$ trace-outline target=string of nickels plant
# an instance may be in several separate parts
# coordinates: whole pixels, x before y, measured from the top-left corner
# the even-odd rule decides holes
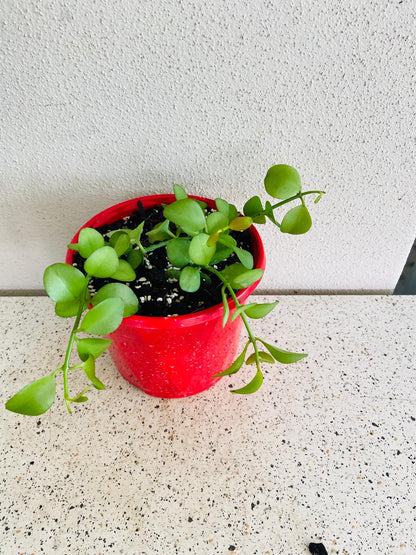
[[[103,235],[93,228],[82,228],[76,243],[68,245],[69,249],[77,251],[84,260],[84,273],[70,264],[56,263],[45,269],[43,281],[46,292],[55,303],[55,313],[62,318],[75,318],[62,365],[51,373],[25,386],[6,403],[7,410],[26,415],[41,415],[53,405],[56,394],[56,376],[62,370],[65,404],[71,414],[70,402],[81,403],[87,401],[85,394],[90,388],[106,389],[95,373],[95,361],[112,343],[106,336],[118,328],[123,318],[136,314],[139,306],[137,296],[126,283],[136,280],[136,271],[151,251],[166,247],[166,255],[177,276],[180,288],[190,294],[200,289],[201,279],[210,279],[206,272],[214,274],[222,282],[221,295],[223,307],[223,327],[240,316],[249,337],[242,351],[230,366],[216,376],[232,375],[239,371],[244,362],[256,365],[257,372],[251,382],[232,393],[253,393],[262,385],[263,377],[259,363],[279,362],[287,365],[308,355],[283,350],[253,335],[248,319],[261,319],[274,309],[278,302],[240,304],[235,292],[255,284],[262,276],[263,270],[255,267],[252,253],[238,246],[232,234],[246,230],[253,224],[265,224],[268,217],[283,233],[295,235],[306,233],[313,224],[304,199],[306,195],[317,194],[316,204],[325,192],[314,190],[302,192],[300,176],[295,168],[280,163],[269,169],[264,180],[264,188],[269,195],[280,201],[273,205],[268,200],[264,204],[256,194],[244,204],[242,216],[235,206],[220,198],[215,199],[215,209],[207,215],[205,202],[189,197],[181,186],[174,184],[175,201],[163,207],[164,220],[146,232],[148,247],[141,243],[144,225],[144,220],[134,229],[119,229]],[[77,396],[71,397],[69,393],[69,371],[82,369],[89,382]],[[110,279],[110,283],[103,286],[91,297],[87,287],[91,278]],[[289,210],[280,223],[275,219],[274,210],[299,199],[300,204]],[[70,366],[70,360],[75,343],[81,363]],[[230,319],[229,296],[234,301],[235,309]],[[223,260],[229,264],[220,271],[214,266]],[[245,359],[249,345],[253,345],[254,352]],[[230,256],[236,256],[239,262],[229,263]],[[259,350],[258,343],[262,344],[267,351]],[[171,223],[176,228],[174,233],[170,228]]]

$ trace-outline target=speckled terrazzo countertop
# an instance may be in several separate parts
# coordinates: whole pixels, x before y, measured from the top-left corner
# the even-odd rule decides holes
[[[416,436],[416,296],[281,296],[279,306],[263,321],[252,321],[256,334],[279,347],[309,352],[309,357],[291,366],[268,366],[264,384],[259,393],[245,397],[229,394],[229,387],[245,383],[253,371],[222,380],[208,392],[187,399],[165,400],[148,397],[122,379],[107,354],[100,358],[97,373],[107,385],[106,391],[91,393],[89,402],[69,417],[62,403],[57,402],[50,412],[40,417],[24,417],[1,410],[1,477],[0,552],[6,554],[94,554],[115,553],[155,555],[186,554],[307,554],[309,542],[322,542],[330,554],[416,554]],[[52,303],[46,298],[0,298],[1,345],[0,352],[2,404],[24,384],[58,366],[71,324],[54,317]]]

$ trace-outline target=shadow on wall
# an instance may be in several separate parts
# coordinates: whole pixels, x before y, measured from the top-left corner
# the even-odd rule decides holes
[[[394,291],[394,295],[405,295],[416,294],[416,239],[410,252],[404,268]]]

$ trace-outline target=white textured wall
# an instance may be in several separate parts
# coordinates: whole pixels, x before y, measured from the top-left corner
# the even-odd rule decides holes
[[[279,0],[143,1],[3,0],[0,9],[2,48],[0,72],[2,76],[0,138],[1,174],[1,289],[40,288],[44,266],[64,258],[65,246],[76,229],[95,213],[116,202],[143,194],[169,191],[173,183],[182,183],[191,193],[225,197],[241,206],[244,199],[259,192],[266,169],[277,161],[297,166],[307,187],[327,189],[328,194],[312,210],[315,226],[307,236],[293,237],[275,233],[271,225],[261,229],[270,256],[262,290],[393,290],[416,234],[415,167],[415,0],[315,1]]]

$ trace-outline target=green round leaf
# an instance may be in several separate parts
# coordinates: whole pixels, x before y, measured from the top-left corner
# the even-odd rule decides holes
[[[85,362],[83,368],[86,375],[89,379],[95,388],[101,390],[105,389],[105,387],[103,383],[96,377],[95,372],[95,361],[94,359],[91,355]]]
[[[271,363],[271,364],[275,363],[275,361],[273,357],[268,353],[264,351],[258,351],[259,358],[259,362]],[[246,365],[256,364],[256,355],[257,354],[253,353],[247,358],[246,363]]]
[[[299,174],[296,169],[291,166],[283,164],[273,166],[269,169],[264,180],[265,188],[268,194],[275,198],[284,200],[295,195],[301,191],[301,180]]]
[[[215,199],[217,210],[223,214],[227,219],[227,223],[229,222],[238,216],[238,212],[235,206],[220,198],[216,198],[218,199]]]
[[[104,335],[112,332],[118,328],[123,318],[124,307],[124,303],[121,298],[110,298],[103,301],[86,313],[81,323],[80,330],[90,334]]]
[[[252,254],[248,251],[247,250],[236,247],[235,246],[234,251],[240,261],[246,268],[251,269],[253,268],[254,262]]]
[[[173,188],[176,200],[181,200],[189,197],[184,189],[184,188],[177,184],[173,185]]]
[[[138,309],[138,300],[136,294],[126,285],[119,283],[109,283],[99,289],[92,299],[93,306],[96,306],[106,299],[117,298],[122,299],[124,306],[123,317],[127,317],[136,313]]]
[[[219,231],[216,232],[210,235],[207,241],[207,245],[210,246],[215,246],[219,239],[220,233]]]
[[[221,233],[218,240],[222,244],[233,249],[237,246],[237,243],[235,239],[226,233]]]
[[[188,266],[182,269],[179,279],[179,284],[181,288],[185,291],[190,292],[194,292],[198,290],[200,286],[200,269],[196,267]]]
[[[119,265],[115,273],[111,275],[111,278],[114,279],[125,282],[127,281],[131,281],[135,280],[136,276],[134,269],[131,266],[126,260],[120,259],[119,261]]]
[[[227,369],[213,376],[214,377],[222,377],[227,375],[231,375],[237,373],[243,365],[246,353],[249,343],[250,342],[247,342],[242,352],[233,362]]]
[[[99,357],[109,346],[112,342],[112,340],[101,338],[81,338],[83,339],[76,338],[77,348],[78,354],[81,360],[86,361],[90,356],[95,359]]]
[[[196,200],[188,198],[186,198],[174,202],[164,208],[164,217],[166,218],[178,226],[186,233],[192,235],[201,231],[205,226],[205,217],[202,209]]]
[[[85,261],[84,268],[88,275],[100,278],[106,278],[112,276],[116,271],[119,265],[119,260],[116,251],[111,246],[104,246],[93,252]]]
[[[230,284],[233,289],[240,289],[248,287],[256,282],[261,278],[263,274],[263,270],[259,269],[248,270],[244,267],[244,271],[232,279]]]
[[[84,396],[80,396],[73,399],[69,399],[72,401],[70,402],[81,403],[88,401],[88,397]]]
[[[229,255],[233,252],[232,248],[222,244],[219,242],[214,243],[211,241],[209,241],[208,244],[216,244],[216,250],[210,262],[210,265],[213,265],[229,257]],[[209,236],[212,237],[214,236]]]
[[[165,220],[157,224],[153,229],[146,233],[147,236],[150,243],[154,243],[157,242],[162,241],[171,237],[172,235],[169,228],[169,220]]]
[[[262,373],[259,369],[251,382],[242,388],[241,388],[237,390],[233,390],[231,391],[232,393],[241,394],[250,394],[256,392],[261,386],[263,382],[263,375]]]
[[[78,299],[73,300],[60,302],[57,302],[55,306],[55,313],[59,316],[65,318],[75,317],[78,313],[80,302]],[[85,301],[82,310],[83,312],[88,306],[88,301]]]
[[[295,235],[304,234],[310,229],[312,224],[312,220],[308,210],[305,205],[300,205],[291,209],[284,217],[281,224],[281,230],[283,233],[287,233]]]
[[[128,232],[123,230],[118,230],[112,234],[109,239],[109,243],[114,249],[119,257],[127,252],[131,246],[130,236]]]
[[[206,220],[206,225],[208,233],[212,234],[222,229],[227,227],[228,223],[228,218],[223,213],[219,212],[213,212],[209,214]]]
[[[208,245],[207,242],[210,236],[204,233],[201,233],[192,238],[189,248],[189,255],[192,261],[196,264],[201,265],[205,265],[209,263],[212,258],[214,254],[216,249],[215,245]]]
[[[261,201],[258,196],[254,196],[246,202],[243,209],[243,213],[247,216],[253,218],[254,223],[260,223],[264,224],[266,220],[263,213],[263,209]]]
[[[130,229],[126,230],[125,230],[128,234],[129,235],[130,239],[134,239],[137,243],[140,240],[145,222],[143,220],[135,229],[131,230]]]
[[[221,274],[226,281],[230,283],[233,279],[239,275],[248,270],[240,263],[235,263],[225,268],[221,271]]]
[[[243,216],[245,217],[238,217],[232,220],[229,224],[229,228],[235,231],[242,231],[247,229],[251,226],[253,222],[252,218],[248,216]]]
[[[55,399],[56,388],[55,375],[49,375],[27,385],[22,389],[7,402],[5,406],[7,410],[24,415],[36,416],[44,413],[51,407]]]
[[[99,248],[103,247],[105,243],[104,238],[98,231],[92,228],[83,228],[80,232],[78,240],[79,254],[84,258],[88,258],[93,252]]]
[[[179,238],[173,239],[169,241],[166,247],[167,256],[172,265],[178,268],[180,268],[190,263],[189,251],[190,241],[189,239],[184,237],[185,238]]]
[[[127,261],[134,270],[143,262],[143,254],[140,250],[136,249],[135,249],[131,251],[130,251],[127,256]]]
[[[243,313],[245,313],[247,309],[251,308],[250,307],[255,305],[255,303],[250,303],[246,305],[240,305],[233,313],[231,319],[231,321],[234,321],[237,317]]]
[[[49,297],[56,302],[62,302],[74,300],[80,295],[85,283],[85,276],[81,271],[69,264],[60,263],[56,263],[46,268],[43,278],[44,287]]]
[[[260,340],[270,353],[275,359],[277,361],[283,364],[287,364],[294,363],[308,356],[306,353],[296,353],[283,350],[278,348],[273,345],[271,345],[262,340]]]
[[[245,309],[245,314],[249,317],[253,319],[258,319],[263,317],[273,310],[278,303],[277,301],[270,303],[263,303],[255,304],[246,310]]]

